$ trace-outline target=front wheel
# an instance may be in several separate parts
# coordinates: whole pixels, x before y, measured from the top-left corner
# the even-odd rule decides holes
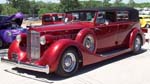
[[[134,41],[133,49],[133,53],[139,53],[140,49],[141,51],[142,42],[141,37],[138,35],[137,35]]]
[[[79,64],[79,59],[78,55],[79,55],[77,51],[75,50],[77,49],[70,48],[66,50],[65,51],[62,56],[59,63],[58,68],[56,72],[57,74],[63,77],[68,77],[72,75],[78,70]]]

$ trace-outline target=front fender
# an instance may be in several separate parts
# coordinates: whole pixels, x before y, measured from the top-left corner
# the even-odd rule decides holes
[[[77,48],[79,48],[79,46],[80,44],[73,40],[69,39],[63,39],[59,40],[51,45],[50,46],[44,53],[41,59],[41,62],[46,61],[46,64],[50,65],[51,69],[52,72],[56,70],[58,66],[59,61],[61,56],[65,50],[66,49],[69,47],[73,46]]]
[[[18,61],[24,62],[27,61],[27,56],[25,48],[24,50],[20,48],[22,47],[19,46],[19,42],[18,42],[15,40],[14,40],[9,47],[8,52],[8,59],[11,60],[12,60],[12,54],[17,54],[18,58]]]

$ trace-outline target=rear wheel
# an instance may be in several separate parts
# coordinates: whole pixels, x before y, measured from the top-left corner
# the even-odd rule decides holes
[[[94,52],[95,48],[95,40],[92,34],[89,34],[85,36],[83,40],[83,46],[87,48],[89,51]]]
[[[72,75],[78,70],[79,64],[79,59],[78,55],[79,55],[77,51],[75,49],[71,48],[70,48],[66,50],[65,51],[62,56],[59,63],[58,68],[56,72],[57,74],[63,77],[68,77]]]
[[[141,37],[138,35],[137,35],[134,41],[133,49],[133,53],[139,53],[140,49],[141,51],[142,42]]]

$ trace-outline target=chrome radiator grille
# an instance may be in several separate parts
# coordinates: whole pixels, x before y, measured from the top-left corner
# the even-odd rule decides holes
[[[34,60],[41,58],[40,57],[40,33],[39,33],[35,31],[28,31],[27,36],[27,55],[29,59]]]

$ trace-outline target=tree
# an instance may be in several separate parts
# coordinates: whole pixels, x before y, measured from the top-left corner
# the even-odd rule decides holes
[[[81,5],[80,4],[78,0],[60,0],[60,5],[61,9],[65,12],[66,11],[68,11],[80,8]]]
[[[150,3],[135,3],[135,7],[143,8],[146,7],[150,7]]]
[[[115,0],[114,4],[113,5],[117,7],[124,5],[121,3],[123,1],[121,0]]]
[[[50,11],[48,12],[63,12],[62,8],[60,8],[60,4],[56,3],[50,3],[48,4],[48,8]]]
[[[11,15],[19,11],[17,9],[12,7],[12,6],[5,4],[3,6],[2,4],[2,9],[3,7],[1,14],[6,15]]]
[[[41,8],[38,12],[39,17],[40,16],[45,13],[49,13],[49,9],[45,8]]]
[[[2,4],[0,4],[0,15],[3,9]]]
[[[98,8],[103,6],[103,5],[102,1],[88,0],[90,1],[80,1],[80,2],[82,6],[82,8]]]
[[[134,0],[129,0],[128,4],[130,7],[134,7],[135,5],[135,4]]]
[[[29,13],[32,17],[36,17],[38,13],[38,12],[40,9],[40,7],[37,2],[34,1],[36,0],[32,0],[31,2],[30,0],[30,6],[28,7],[30,7],[28,11],[29,11]]]
[[[110,7],[112,5],[108,2],[111,0],[103,0],[103,6],[106,7]]]
[[[30,5],[30,4],[29,0],[7,0],[8,4],[15,8],[19,11],[22,11],[24,13],[29,13]]]

